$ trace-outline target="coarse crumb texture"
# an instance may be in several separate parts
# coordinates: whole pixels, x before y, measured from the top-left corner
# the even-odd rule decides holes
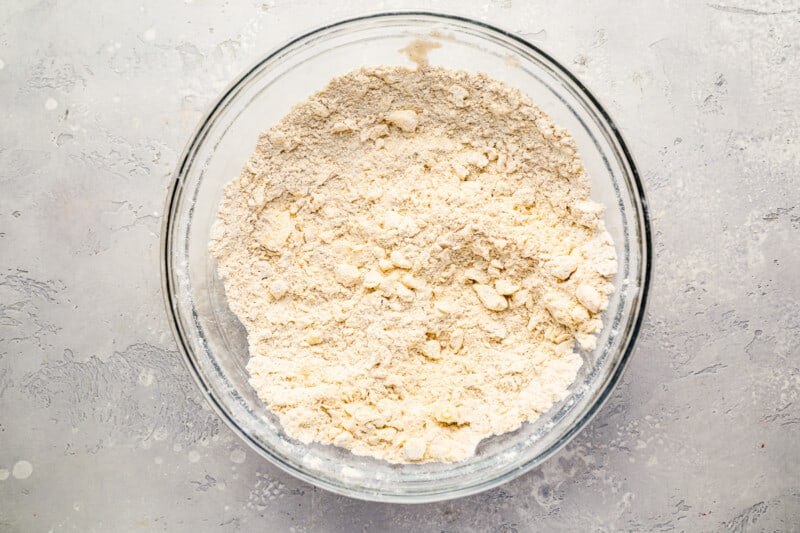
[[[572,139],[517,90],[481,74],[452,71],[423,64],[415,70],[398,67],[363,68],[332,80],[328,87],[297,106],[262,136],[240,176],[226,187],[210,243],[231,307],[248,330],[251,384],[281,422],[287,434],[303,442],[330,443],[395,463],[462,460],[472,455],[482,438],[518,429],[564,398],[582,362],[574,343],[592,351],[617,268],[614,246],[601,220],[602,206],[589,199],[590,185]]]

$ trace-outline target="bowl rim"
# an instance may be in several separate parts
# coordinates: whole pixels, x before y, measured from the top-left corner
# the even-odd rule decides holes
[[[162,223],[159,255],[162,291],[168,320],[178,349],[189,372],[208,403],[227,426],[261,456],[280,469],[301,480],[334,493],[367,501],[402,503],[425,503],[458,498],[484,491],[507,482],[529,471],[554,455],[586,427],[604,405],[617,385],[634,351],[647,310],[653,267],[651,226],[648,204],[640,175],[631,152],[616,124],[599,101],[573,73],[544,50],[513,33],[490,24],[450,13],[418,10],[392,10],[343,19],[317,27],[285,41],[264,54],[252,65],[234,78],[209,107],[193,131],[180,156],[167,194]],[[315,477],[266,450],[238,425],[219,403],[191,355],[193,351],[182,326],[181,313],[173,296],[175,271],[172,263],[173,233],[177,208],[182,198],[185,172],[193,160],[193,155],[204,142],[214,118],[220,109],[245,81],[265,64],[305,40],[333,29],[365,21],[383,19],[396,19],[402,17],[419,17],[474,26],[482,30],[499,34],[541,57],[578,89],[610,129],[627,169],[634,194],[633,202],[641,240],[641,259],[638,307],[630,327],[630,335],[616,366],[608,377],[607,382],[585,414],[557,440],[542,452],[513,469],[495,477],[461,487],[436,490],[419,493],[392,493],[360,490]]]

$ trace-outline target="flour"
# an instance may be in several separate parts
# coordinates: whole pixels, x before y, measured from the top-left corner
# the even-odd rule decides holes
[[[484,75],[446,70],[421,63],[416,70],[394,67],[363,68],[335,79],[326,88],[298,106],[262,136],[240,176],[226,187],[210,243],[231,307],[248,330],[251,384],[281,422],[287,434],[303,442],[329,443],[391,462],[459,461],[470,456],[483,438],[517,429],[564,398],[582,362],[574,343],[592,351],[617,268],[614,246],[601,220],[602,206],[589,200],[589,183],[572,139],[518,91]]]

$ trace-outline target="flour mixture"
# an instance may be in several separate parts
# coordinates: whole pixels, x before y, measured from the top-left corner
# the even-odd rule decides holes
[[[483,75],[442,69],[422,64],[415,70],[398,67],[363,68],[335,79],[325,89],[299,105],[262,136],[240,176],[226,187],[210,245],[225,285],[228,303],[248,330],[251,384],[291,436],[305,443],[321,442],[392,462],[459,461],[472,455],[481,439],[517,429],[564,398],[582,362],[575,345],[592,351],[617,268],[614,246],[601,221],[603,207],[589,199],[589,183],[572,139],[517,90]]]

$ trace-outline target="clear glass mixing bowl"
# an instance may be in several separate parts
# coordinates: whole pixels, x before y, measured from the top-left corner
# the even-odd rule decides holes
[[[641,183],[628,150],[611,118],[580,82],[549,55],[514,35],[472,20],[427,13],[389,13],[348,20],[303,35],[263,58],[229,87],[211,109],[184,150],[167,203],[162,237],[163,289],[175,337],[193,377],[219,415],[261,455],[293,475],[331,491],[363,499],[402,502],[425,502],[467,495],[495,486],[527,471],[554,454],[589,421],[613,389],[632,350],[643,317],[651,266],[649,223]],[[248,384],[248,351],[244,329],[228,308],[222,283],[206,247],[223,186],[238,174],[255,145],[258,134],[285,115],[293,105],[324,87],[331,78],[364,65],[413,65],[400,50],[419,37],[442,44],[428,55],[432,65],[482,72],[521,89],[559,125],[572,132],[592,182],[592,198],[607,206],[605,222],[616,243],[620,270],[614,282],[617,289],[604,316],[604,328],[595,351],[582,354],[585,362],[566,400],[518,431],[484,440],[473,458],[454,464],[397,465],[354,455],[336,446],[303,445],[287,437],[278,422]]]

